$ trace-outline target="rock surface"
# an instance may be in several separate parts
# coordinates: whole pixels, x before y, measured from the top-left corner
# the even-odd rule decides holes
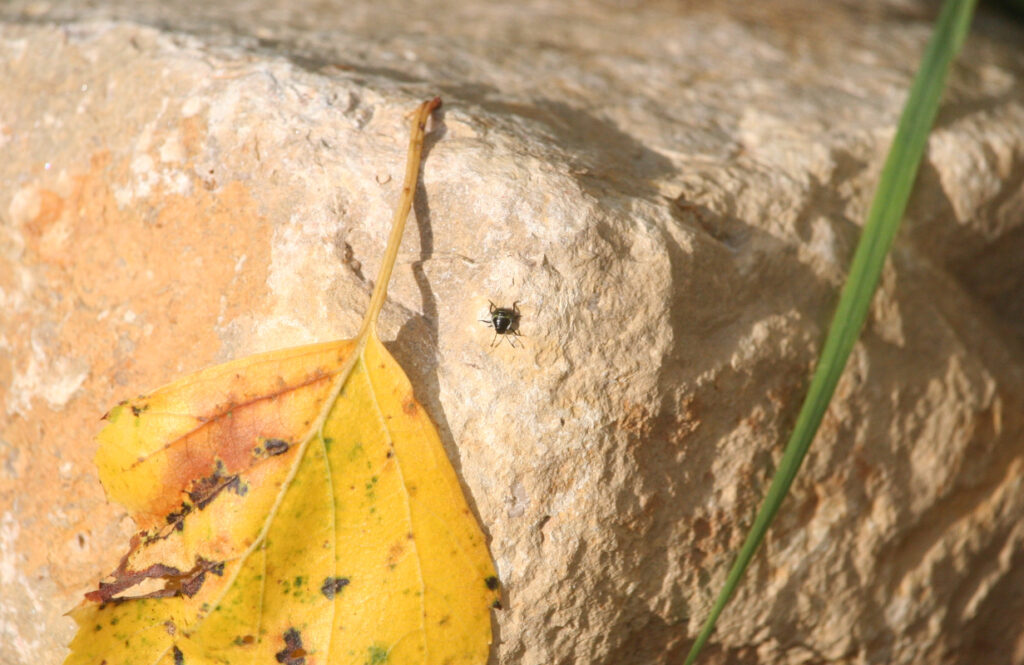
[[[543,2],[348,3],[332,10],[318,3],[67,2],[18,1],[0,7],[0,489],[0,661],[58,663],[75,628],[63,613],[116,564],[133,529],[120,508],[106,503],[91,462],[99,416],[118,401],[211,363],[270,349],[354,334],[363,311],[400,187],[408,113],[420,99],[438,93],[446,99],[380,328],[435,420],[488,534],[507,597],[496,619],[495,663],[524,665],[677,663],[695,635],[759,503],[797,412],[932,16],[917,3],[720,3],[585,4],[554,8]],[[954,72],[913,203],[866,328],[791,496],[710,645],[708,663],[1024,663],[1024,93],[1022,30],[982,14]],[[493,343],[483,319],[490,301],[522,310],[522,349]]]

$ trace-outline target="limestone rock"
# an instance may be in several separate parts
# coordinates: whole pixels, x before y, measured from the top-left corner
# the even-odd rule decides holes
[[[74,625],[62,614],[115,565],[132,530],[119,507],[107,505],[91,462],[99,416],[112,404],[211,363],[270,349],[352,335],[364,309],[400,186],[408,111],[433,93],[446,99],[380,328],[438,426],[490,538],[507,597],[496,618],[495,664],[677,663],[699,628],[765,490],[802,397],[932,17],[916,3],[694,3],[553,5],[543,2],[346,3],[328,11],[321,3],[45,2],[17,0],[0,8],[0,480],[0,660],[11,663],[59,663]],[[1024,268],[1024,111],[1021,31],[982,14],[953,75],[913,203],[862,338],[791,497],[714,638],[706,663],[1024,663]],[[522,349],[498,343],[484,323],[489,300],[521,309]]]

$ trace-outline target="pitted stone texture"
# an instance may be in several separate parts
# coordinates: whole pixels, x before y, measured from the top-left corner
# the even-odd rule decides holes
[[[58,662],[74,627],[62,614],[115,565],[132,530],[119,507],[106,505],[91,462],[98,416],[116,402],[216,361],[355,333],[380,260],[402,175],[408,114],[420,99],[440,92],[446,104],[428,141],[423,180],[380,330],[432,414],[487,532],[505,590],[493,662],[510,665],[676,663],[696,633],[753,516],[796,415],[929,24],[916,3],[735,3],[708,10],[676,4],[550,6],[546,3],[349,3],[329,10],[316,3],[9,3],[0,13],[0,408],[0,652],[9,663]],[[1024,268],[1024,65],[1019,32],[982,15],[953,74],[906,225],[888,265],[868,323],[792,495],[716,633],[707,663],[1024,663],[1024,483]],[[487,301],[521,309],[522,348],[492,344]]]

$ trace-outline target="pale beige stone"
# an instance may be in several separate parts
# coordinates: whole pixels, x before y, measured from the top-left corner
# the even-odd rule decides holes
[[[768,483],[803,396],[913,71],[929,33],[930,3],[871,3],[643,4],[453,3],[170,3],[8,2],[0,10],[0,511],[0,662],[59,663],[74,626],[62,614],[115,565],[133,528],[120,508],[106,504],[91,462],[99,416],[114,403],[216,361],[355,333],[380,260],[402,176],[408,112],[423,98],[441,93],[446,104],[429,141],[422,185],[382,318],[382,332],[430,411],[486,530],[505,590],[493,662],[511,665],[676,663],[696,634]],[[1024,369],[1024,218],[1021,30],[983,14],[954,73],[906,223],[837,396],[778,521],[717,631],[704,662],[815,663],[1024,663]],[[522,310],[521,348],[492,343],[487,301]]]

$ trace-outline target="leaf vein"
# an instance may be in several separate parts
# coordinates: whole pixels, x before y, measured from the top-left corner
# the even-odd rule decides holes
[[[420,629],[424,650],[424,663],[429,662],[429,645],[426,639],[426,617],[425,598],[426,588],[423,576],[423,567],[418,545],[414,538],[411,545],[416,557],[418,578],[420,587]],[[381,409],[371,374],[367,370],[366,379],[371,399],[389,445],[393,448],[394,439],[388,426],[388,422]],[[403,492],[407,520],[411,530],[415,533],[413,524],[411,504],[399,455],[397,450],[393,458]],[[359,356],[363,357],[363,351],[361,347]],[[365,356],[362,363],[366,367]],[[379,345],[381,343],[375,339]]]

